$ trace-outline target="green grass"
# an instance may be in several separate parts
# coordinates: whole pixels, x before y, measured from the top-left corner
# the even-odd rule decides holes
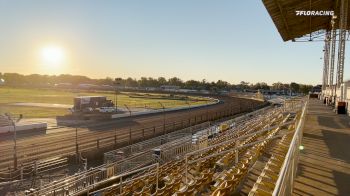
[[[73,105],[73,98],[77,96],[94,95],[101,95],[106,97],[114,102],[116,96],[111,92],[105,92],[69,91],[59,89],[55,90],[51,89],[30,89],[22,88],[0,87],[0,113],[9,112],[16,114],[23,114],[26,118],[30,118],[55,117],[53,116],[68,114],[69,110],[62,108],[50,108],[26,106],[15,106],[10,104],[23,102],[38,103],[67,104]],[[157,109],[161,108],[160,102],[167,108],[171,108],[183,106],[187,106],[187,102],[191,105],[196,105],[205,104],[208,100],[198,97],[185,97],[185,100],[176,100],[166,99],[170,95],[158,94],[149,94],[150,98],[145,97],[137,98],[130,98],[128,93],[119,93],[117,97],[118,101],[118,106],[128,105],[128,107],[147,108]],[[146,94],[137,93],[142,96]]]

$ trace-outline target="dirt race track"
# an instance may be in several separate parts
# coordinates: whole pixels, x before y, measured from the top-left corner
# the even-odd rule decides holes
[[[65,157],[75,155],[79,152],[88,157],[91,152],[95,152],[99,155],[106,151],[137,142],[186,127],[208,121],[213,121],[241,113],[253,110],[253,108],[261,107],[264,103],[259,101],[223,96],[214,98],[221,99],[221,103],[214,105],[195,109],[153,114],[117,119],[96,126],[82,127],[75,128],[71,127],[62,128],[48,131],[45,133],[35,133],[17,134],[17,153],[18,165],[31,165],[34,160],[41,160],[56,157]],[[9,171],[9,168],[14,168],[14,143],[11,135],[0,138],[0,171]],[[96,159],[101,159],[102,156],[96,156]]]

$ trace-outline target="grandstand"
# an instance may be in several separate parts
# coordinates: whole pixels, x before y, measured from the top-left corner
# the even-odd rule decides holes
[[[221,123],[203,128],[182,130],[145,141],[126,147],[105,153],[105,164],[97,168],[61,180],[50,184],[41,189],[33,191],[32,195],[226,195],[243,192],[252,195],[272,194],[281,172],[290,145],[297,132],[296,128],[302,125],[304,113],[304,100],[286,100],[284,107],[272,107],[264,108],[238,118],[231,119]],[[227,129],[216,131],[224,124],[228,125]],[[258,176],[251,177],[257,170],[261,171]],[[254,179],[254,184],[250,181]]]
[[[345,46],[349,38],[349,27],[348,22],[350,18],[349,11],[349,5],[348,0],[343,0],[335,1],[331,0],[315,1],[289,0],[284,1],[266,0],[262,0],[275,25],[281,36],[284,41],[302,42],[323,41],[324,45],[323,51],[324,53],[322,91],[318,96],[324,103],[333,107],[335,112],[342,114],[346,114],[350,115],[350,83],[345,81],[344,82]],[[332,11],[333,15],[312,16],[311,11]],[[310,15],[301,16],[296,14],[300,11],[304,11]]]

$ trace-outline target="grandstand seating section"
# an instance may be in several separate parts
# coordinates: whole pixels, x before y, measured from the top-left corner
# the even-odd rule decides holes
[[[192,154],[187,157],[191,164],[186,165],[185,159],[176,160],[165,163],[159,167],[158,174],[154,168],[146,170],[130,177],[121,186],[114,186],[104,191],[104,195],[170,195],[178,196],[191,195],[210,195],[214,196],[229,195],[236,192],[252,166],[256,161],[268,148],[272,140],[277,138],[281,140],[277,143],[277,147],[273,148],[272,155],[265,166],[249,195],[271,195],[290,143],[293,134],[285,134],[279,138],[277,137],[281,130],[285,132],[292,133],[295,128],[295,123],[284,127],[282,124],[297,119],[298,115],[293,115],[284,112],[278,109],[274,109],[265,114],[261,114],[255,118],[247,119],[237,124],[237,126],[227,131],[218,134],[208,140],[208,148],[204,149],[196,154]],[[276,127],[264,132],[256,132],[269,127]],[[188,179],[184,174],[187,168]],[[242,148],[234,150],[238,146]],[[234,140],[241,137],[241,140]],[[238,163],[236,158],[238,153]]]

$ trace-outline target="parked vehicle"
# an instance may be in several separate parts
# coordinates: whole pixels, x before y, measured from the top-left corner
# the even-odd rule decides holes
[[[113,107],[102,107],[98,108],[98,111],[102,113],[110,113],[115,112],[115,108]]]

